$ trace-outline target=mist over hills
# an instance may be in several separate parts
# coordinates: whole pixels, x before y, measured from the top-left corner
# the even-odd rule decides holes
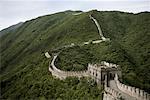
[[[49,99],[47,98],[56,99],[84,99],[88,98],[95,99],[100,99],[102,90],[99,89],[94,82],[91,86],[86,79],[78,80],[75,78],[70,78],[62,81],[57,79],[53,78],[48,69],[49,60],[45,58],[44,53],[48,51],[51,53],[55,48],[73,43],[78,44],[87,41],[92,40],[96,40],[100,39],[97,28],[94,23],[89,17],[89,13],[95,18],[96,18],[100,25],[103,33],[106,38],[110,38],[111,41],[93,45],[92,44],[82,47],[78,46],[68,49],[63,50],[58,59],[57,64],[64,70],[82,70],[86,69],[88,63],[99,63],[104,60],[113,63],[120,65],[122,70],[123,76],[123,82],[132,86],[138,87],[150,93],[150,56],[150,29],[149,31],[150,23],[150,12],[144,12],[136,14],[122,12],[116,11],[100,11],[94,10],[87,12],[76,11],[72,11],[68,10],[68,11],[61,12],[49,15],[43,16],[18,24],[17,27],[10,27],[4,30],[0,31],[0,39],[1,43],[0,47],[1,65],[1,73],[0,77],[1,81],[1,98],[6,99]]]

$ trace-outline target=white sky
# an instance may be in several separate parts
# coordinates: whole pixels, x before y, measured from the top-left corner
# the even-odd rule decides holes
[[[0,30],[5,28],[9,26],[17,23],[23,21],[29,20],[36,17],[40,16],[57,12],[67,10],[79,10],[86,11],[94,9],[96,9],[100,11],[104,11],[106,10],[108,11],[115,10],[127,12],[131,12],[136,13],[144,11],[150,11],[150,0],[0,0]]]

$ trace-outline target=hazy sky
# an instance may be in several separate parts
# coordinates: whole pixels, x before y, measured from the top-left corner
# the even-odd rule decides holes
[[[96,9],[100,11],[103,11],[108,10],[106,11],[116,10],[135,13],[145,11],[150,11],[150,0],[0,0],[0,30],[5,28],[9,26],[17,23],[23,21],[29,20],[36,17],[40,16],[57,12],[67,10],[78,10],[87,11],[92,9]]]

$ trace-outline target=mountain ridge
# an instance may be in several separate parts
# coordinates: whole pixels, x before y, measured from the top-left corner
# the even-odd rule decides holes
[[[150,15],[147,11],[146,13],[134,14],[115,12],[101,12],[93,10],[94,11],[84,12],[78,15],[71,15],[73,14],[63,12],[44,16],[36,18],[26,22],[13,32],[11,32],[5,36],[4,35],[0,37],[1,45],[0,55],[3,60],[1,63],[1,69],[2,74],[0,76],[2,83],[2,98],[12,98],[19,97],[19,87],[25,88],[29,85],[31,85],[30,89],[26,89],[21,92],[22,94],[35,86],[38,80],[40,86],[46,86],[40,81],[44,78],[46,83],[47,82],[54,79],[50,76],[48,72],[48,62],[44,56],[45,51],[53,52],[51,50],[57,47],[68,44],[75,43],[75,44],[91,40],[95,40],[99,39],[98,31],[94,23],[90,20],[88,15],[91,14],[97,19],[102,29],[104,36],[111,39],[111,43],[107,43],[97,44],[93,46],[89,45],[84,47],[75,47],[71,49],[66,49],[61,55],[60,53],[59,65],[64,66],[68,66],[68,64],[73,64],[70,62],[77,62],[77,64],[81,66],[85,65],[91,61],[94,62],[98,62],[104,60],[122,65],[124,83],[134,86],[139,87],[149,92],[150,85],[148,84],[150,80],[148,76],[149,76],[149,60],[148,56],[149,48],[149,39],[148,41],[150,31],[148,30],[150,19],[149,21]],[[80,51],[85,50],[89,56],[83,53],[76,55]],[[50,91],[44,90],[42,96]],[[37,80],[32,77],[37,76]],[[34,94],[34,90],[29,92]],[[33,83],[30,83],[26,80],[29,80]],[[12,93],[15,88],[16,92]],[[28,94],[25,96],[30,97],[30,95]],[[145,35],[141,35],[141,33],[145,33]],[[139,48],[142,44],[143,48]],[[48,83],[53,86],[55,84]],[[19,81],[20,85],[16,82]],[[42,73],[39,76],[38,73]],[[14,86],[10,85],[14,83]],[[38,95],[41,92],[37,92]],[[24,96],[20,94],[20,97]],[[55,96],[49,94],[49,96]],[[45,98],[49,98],[46,95]],[[143,77],[148,77],[144,79]],[[57,95],[58,97],[61,95]],[[141,40],[138,39],[141,38]],[[78,59],[83,58],[84,59]]]

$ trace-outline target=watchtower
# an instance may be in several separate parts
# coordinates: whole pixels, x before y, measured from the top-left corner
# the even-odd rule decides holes
[[[121,74],[121,70],[120,70],[118,65],[110,63],[104,61],[99,64],[88,64],[88,71],[90,75],[90,77],[91,75],[93,79],[98,83],[102,84],[103,86],[105,79],[106,78],[107,78],[106,81],[107,79],[107,84],[105,85],[109,85],[108,82],[108,81],[113,80],[114,80],[115,76],[116,73],[119,77],[120,79],[122,75]]]

